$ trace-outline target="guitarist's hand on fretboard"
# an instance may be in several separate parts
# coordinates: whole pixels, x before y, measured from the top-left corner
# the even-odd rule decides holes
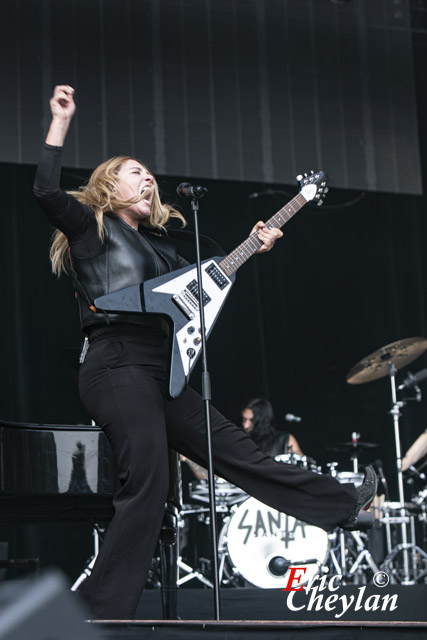
[[[256,253],[261,253],[269,251],[272,249],[275,243],[279,238],[283,237],[283,232],[278,228],[268,228],[263,221],[258,221],[250,233],[257,233],[259,240],[263,243]]]

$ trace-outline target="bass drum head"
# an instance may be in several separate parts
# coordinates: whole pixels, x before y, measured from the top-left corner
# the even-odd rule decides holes
[[[241,576],[252,585],[262,588],[285,588],[289,578],[289,565],[306,569],[305,575],[298,571],[299,584],[305,584],[314,577],[326,562],[329,550],[329,540],[327,532],[317,527],[302,522],[288,515],[277,511],[253,498],[249,498],[238,507],[225,525],[220,536],[220,541],[227,551],[229,562],[232,566],[232,574]]]

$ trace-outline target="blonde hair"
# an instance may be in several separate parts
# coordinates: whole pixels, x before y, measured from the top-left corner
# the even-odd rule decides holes
[[[105,213],[119,211],[142,200],[147,194],[135,196],[128,200],[122,200],[116,195],[118,187],[117,174],[123,164],[129,160],[134,160],[143,166],[148,172],[149,170],[143,163],[129,156],[123,156],[112,157],[98,166],[93,172],[87,184],[81,187],[76,191],[67,191],[67,193],[89,207],[94,213],[97,226],[98,236],[102,243],[105,234],[103,220]],[[186,222],[182,214],[168,204],[162,204],[157,183],[154,178],[153,186],[149,189],[153,192],[150,215],[147,219],[142,219],[141,224],[149,228],[164,230],[166,224],[170,218],[179,218],[185,227]],[[69,264],[69,258],[68,254],[69,246],[68,240],[64,233],[57,229],[54,233],[49,256],[52,264],[52,271],[58,276],[67,271]]]

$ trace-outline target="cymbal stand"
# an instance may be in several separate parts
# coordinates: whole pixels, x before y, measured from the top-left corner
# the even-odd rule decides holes
[[[358,456],[357,451],[357,447],[360,437],[361,434],[357,432],[352,432],[351,436],[352,440],[352,443],[355,449],[354,453],[352,454],[351,459],[353,466],[353,471],[356,475],[359,471]]]
[[[181,557],[178,560],[178,569],[186,574],[179,578],[177,582],[178,586],[190,581],[190,580],[195,579],[202,583],[204,585],[210,588],[214,587],[213,583],[207,578],[199,571],[195,569],[183,561]]]
[[[206,577],[201,571],[196,568],[191,566],[183,560],[182,556],[179,556],[178,561],[178,568],[180,572],[180,576],[177,581],[177,585],[180,586],[194,579],[206,586],[210,588],[214,588],[213,582]],[[196,508],[194,509],[185,509],[179,513],[178,519],[179,521],[178,528],[181,528],[184,524],[184,517],[190,515],[205,513],[209,512],[209,508]]]
[[[388,372],[390,380],[392,403],[392,408],[389,413],[391,414],[393,419],[395,443],[399,501],[398,504],[398,509],[400,516],[390,518],[387,514],[381,521],[386,525],[387,536],[388,554],[380,568],[393,572],[394,568],[392,563],[398,553],[402,552],[403,568],[403,576],[401,580],[401,584],[413,584],[418,580],[416,554],[423,556],[424,552],[415,544],[413,517],[409,516],[405,506],[404,490],[399,423],[399,419],[402,415],[400,410],[407,403],[404,401],[398,401],[396,391],[396,377],[397,369],[393,362],[388,362]],[[401,542],[391,549],[391,540],[390,525],[394,524],[400,525],[401,535]],[[408,542],[408,532],[407,525],[410,525],[411,543]]]
[[[370,552],[366,547],[360,532],[356,531],[347,532],[339,529],[330,535],[331,540],[335,539],[337,544],[332,543],[329,555],[331,570],[335,571],[337,575],[342,575],[344,585],[348,582],[360,583],[360,578],[364,584],[367,582],[366,571],[369,567],[373,574],[377,573],[379,569],[374,560]]]

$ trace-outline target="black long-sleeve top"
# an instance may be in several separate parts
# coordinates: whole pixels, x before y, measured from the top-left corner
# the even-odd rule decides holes
[[[128,322],[140,324],[152,323],[152,319],[135,316],[117,316],[88,312],[89,306],[95,297],[135,284],[145,279],[136,277],[147,271],[151,278],[187,265],[187,261],[175,253],[170,251],[171,241],[157,237],[152,237],[148,240],[150,233],[141,228],[137,231],[113,213],[107,214],[107,234],[103,242],[99,238],[95,216],[91,209],[60,189],[60,180],[62,148],[45,144],[42,149],[41,159],[37,169],[34,186],[34,192],[44,212],[51,224],[65,234],[69,242],[71,257],[77,273],[85,295],[78,290],[82,327],[107,322]],[[163,251],[169,244],[169,253]],[[108,228],[113,235],[108,237]],[[122,242],[117,248],[117,239]]]
[[[60,186],[62,148],[49,145],[45,143],[42,148],[41,158],[36,173],[34,185],[34,192],[46,216],[53,226],[63,232],[68,237],[72,255],[83,258],[88,258],[99,253],[101,242],[99,238],[94,214],[91,209],[63,191]],[[153,250],[150,244],[140,232],[142,248],[153,255],[158,262],[159,274],[166,273],[170,270],[161,256]],[[178,268],[188,265],[187,261],[178,255]]]

